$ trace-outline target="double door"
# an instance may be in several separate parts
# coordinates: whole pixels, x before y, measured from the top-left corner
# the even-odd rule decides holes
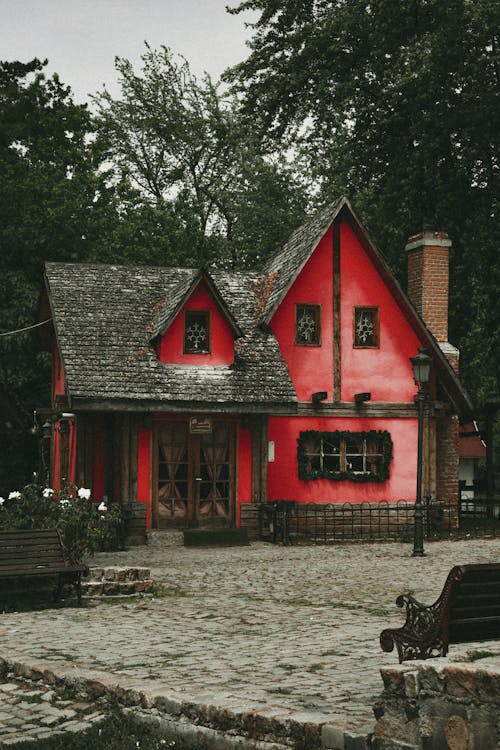
[[[153,526],[157,528],[174,528],[194,526],[217,527],[229,527],[235,524],[235,423],[206,420],[210,431],[200,434],[192,432],[190,421],[167,422],[158,425],[155,431],[155,452],[156,462],[153,492]]]

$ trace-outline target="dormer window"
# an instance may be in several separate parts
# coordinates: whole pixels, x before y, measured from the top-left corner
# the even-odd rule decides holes
[[[186,310],[184,320],[184,354],[209,354],[211,349],[210,344],[210,312],[203,310]]]
[[[313,304],[297,304],[295,308],[295,344],[305,346],[319,346],[321,343],[320,306]]]

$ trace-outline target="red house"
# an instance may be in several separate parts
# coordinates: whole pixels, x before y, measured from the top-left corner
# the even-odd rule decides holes
[[[238,525],[253,502],[289,498],[301,503],[376,502],[415,498],[417,434],[416,391],[409,358],[425,346],[433,358],[431,396],[425,419],[423,490],[446,504],[458,502],[458,421],[472,406],[457,377],[458,351],[447,342],[448,259],[450,242],[444,233],[424,233],[408,241],[409,298],[404,294],[344,197],[301,226],[259,273],[200,269],[47,263],[45,305],[50,306],[53,323],[53,443],[52,484],[57,487],[64,477],[93,490],[93,498],[145,503],[151,527]]]

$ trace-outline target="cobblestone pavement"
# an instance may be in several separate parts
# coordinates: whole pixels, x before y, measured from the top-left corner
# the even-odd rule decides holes
[[[18,680],[0,681],[0,747],[7,747],[20,741],[41,739],[61,732],[78,732],[89,728],[94,722],[103,718],[104,714],[91,703],[78,700],[65,700],[55,691],[45,686],[35,686]]]
[[[73,606],[19,614],[5,614],[0,617],[0,658],[32,664],[41,659],[56,671],[77,676],[81,672],[105,673],[126,688],[162,691],[176,700],[215,705],[233,710],[254,710],[267,716],[288,717],[301,721],[327,722],[353,728],[373,722],[371,706],[382,688],[379,668],[397,664],[397,655],[382,653],[377,639],[382,628],[401,624],[405,617],[395,606],[396,595],[410,591],[420,600],[429,604],[438,597],[449,569],[456,564],[499,561],[500,540],[476,540],[435,542],[426,546],[426,558],[412,558],[410,545],[397,543],[285,548],[262,543],[240,548],[184,548],[175,534],[158,534],[150,545],[118,553],[95,555],[90,565],[136,565],[149,567],[157,585],[155,597],[111,602],[79,608]],[[453,646],[449,657],[441,662],[464,660],[475,645]],[[479,646],[497,656],[492,660],[500,666],[500,644],[496,642]]]

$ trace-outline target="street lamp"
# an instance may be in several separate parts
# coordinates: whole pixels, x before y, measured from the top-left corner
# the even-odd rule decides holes
[[[423,516],[422,491],[423,436],[424,404],[428,394],[428,385],[432,363],[432,359],[425,348],[419,348],[419,354],[410,358],[413,369],[414,381],[419,388],[416,398],[418,410],[418,443],[417,466],[417,476],[416,497],[414,519],[414,533],[413,556],[424,556],[423,537]]]

